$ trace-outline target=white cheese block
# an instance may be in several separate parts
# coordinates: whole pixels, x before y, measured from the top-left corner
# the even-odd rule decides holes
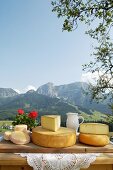
[[[41,116],[41,126],[46,129],[53,131],[57,131],[60,127],[61,121],[61,116],[59,115],[43,115],[45,116]]]
[[[10,139],[13,143],[18,144],[26,144],[30,142],[30,136],[28,134],[21,131],[16,131],[12,132],[12,133],[10,137]]]
[[[108,125],[99,123],[84,123],[80,125],[80,133],[90,134],[94,134],[107,135],[109,134],[109,129]]]
[[[27,125],[23,124],[18,124],[20,125],[15,125],[14,130],[15,131],[25,131],[23,132],[27,131]]]
[[[10,140],[10,137],[12,133],[11,131],[8,131],[4,132],[4,139],[6,140]]]

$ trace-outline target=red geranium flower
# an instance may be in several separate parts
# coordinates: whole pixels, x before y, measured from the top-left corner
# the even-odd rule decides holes
[[[18,114],[20,115],[24,114],[24,110],[22,109],[18,109]]]
[[[38,112],[34,111],[33,111],[29,113],[28,117],[33,118],[31,119],[36,119],[37,115],[38,117]]]
[[[32,129],[34,127],[38,126],[38,120],[35,118],[38,116],[38,112],[34,111],[28,112],[30,113],[25,113],[23,109],[19,108],[21,109],[16,110],[18,111],[18,115],[16,115],[16,116],[13,122],[12,121],[13,126],[20,124],[26,124],[28,128],[28,129]]]

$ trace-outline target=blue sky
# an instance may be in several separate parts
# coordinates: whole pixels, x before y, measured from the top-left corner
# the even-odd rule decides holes
[[[25,88],[30,85],[37,87],[48,82],[52,82],[57,85],[64,84],[73,83],[71,82],[81,81],[82,71],[82,65],[89,62],[91,58],[90,55],[92,49],[92,45],[91,41],[88,36],[84,34],[85,30],[85,26],[82,25],[78,27],[78,29],[70,33],[66,32],[62,32],[62,25],[63,21],[62,19],[58,19],[56,14],[51,12],[52,8],[50,1],[40,0],[41,1],[35,0],[0,0],[0,87],[9,87],[21,90]]]

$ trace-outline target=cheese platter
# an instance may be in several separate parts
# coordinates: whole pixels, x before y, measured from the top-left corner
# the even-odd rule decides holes
[[[10,132],[5,132],[4,135],[4,140],[1,136],[0,147],[0,152],[3,153],[21,153],[19,152],[26,153],[113,153],[113,147],[112,143],[109,142],[109,129],[108,125],[96,123],[83,123],[80,127],[80,134],[74,129],[60,126],[61,122],[61,119],[59,115],[46,115],[41,117],[41,125],[43,126],[38,126],[32,129],[32,132],[28,131],[26,125],[21,125],[23,124],[17,125],[15,126],[14,131]]]

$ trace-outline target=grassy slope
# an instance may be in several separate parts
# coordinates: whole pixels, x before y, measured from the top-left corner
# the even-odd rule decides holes
[[[5,125],[9,126],[12,125],[12,121],[0,121],[0,130],[0,134],[6,131],[10,131],[10,129],[2,128],[1,127],[1,126]]]
[[[12,121],[0,121],[0,126],[3,126],[1,125],[6,124],[10,126],[11,124],[12,126]]]
[[[107,120],[107,115],[104,114],[100,112],[94,111],[94,113],[93,111],[91,115],[90,115],[83,112],[81,112],[81,115],[84,117],[85,121],[89,121],[87,122],[91,121],[100,122],[98,121],[106,122]]]

